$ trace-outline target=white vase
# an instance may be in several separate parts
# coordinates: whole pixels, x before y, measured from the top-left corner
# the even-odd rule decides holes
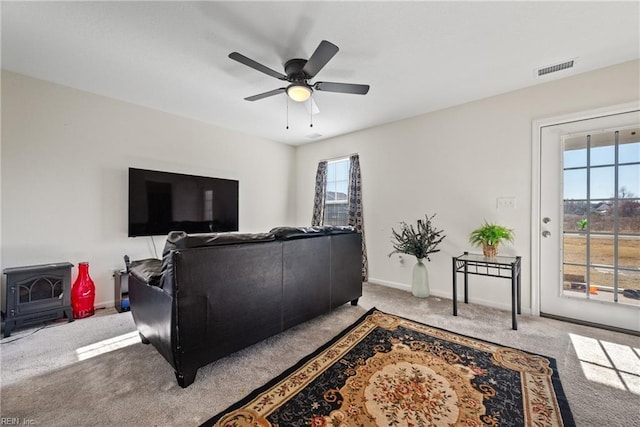
[[[415,265],[413,269],[412,284],[412,294],[417,297],[421,298],[425,298],[429,296],[429,285],[428,272],[426,267],[422,259],[417,259],[417,263]]]

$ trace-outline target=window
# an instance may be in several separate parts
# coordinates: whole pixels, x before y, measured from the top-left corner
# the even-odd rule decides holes
[[[324,225],[348,225],[348,195],[349,173],[350,162],[348,158],[327,162],[326,193],[324,215]]]
[[[640,128],[625,131],[605,132],[592,135],[571,137],[564,141],[564,212],[563,239],[564,295],[636,305],[640,304]]]
[[[368,264],[366,250],[362,209],[362,199],[360,162],[358,153],[351,156],[331,161],[319,161],[316,173],[313,210],[311,222],[312,226],[331,225],[340,226],[349,225],[362,235],[362,278],[363,282],[368,280]]]

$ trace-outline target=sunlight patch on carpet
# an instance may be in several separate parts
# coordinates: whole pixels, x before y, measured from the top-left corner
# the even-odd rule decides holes
[[[631,392],[640,396],[640,349],[574,334],[569,335],[584,374],[588,380]]]
[[[106,353],[141,342],[140,336],[137,331],[135,331],[104,340],[76,349],[76,354],[79,361],[85,360]]]

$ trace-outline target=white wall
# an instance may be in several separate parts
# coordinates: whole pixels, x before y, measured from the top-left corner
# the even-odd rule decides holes
[[[276,226],[294,223],[295,214],[295,149],[289,146],[229,131],[206,124],[20,75],[2,71],[2,136],[1,157],[2,249],[1,266],[6,267],[68,261],[77,266],[78,262],[89,261],[91,275],[96,285],[96,306],[109,305],[113,300],[113,270],[123,268],[123,254],[137,259],[155,256],[150,238],[127,238],[128,196],[128,167],[134,167],[240,180],[239,221],[240,231],[264,231]],[[155,244],[160,255],[164,244],[164,238],[156,237]],[[78,273],[74,267],[72,280]]]
[[[640,60],[607,68],[547,83],[358,132],[344,136],[299,147],[297,151],[297,224],[309,224],[311,218],[316,167],[319,160],[341,156],[356,152],[360,154],[362,174],[365,232],[367,241],[371,281],[408,289],[414,259],[405,255],[402,263],[397,254],[389,259],[391,227],[397,228],[400,221],[413,222],[427,214],[436,213],[435,226],[444,229],[447,237],[428,265],[432,294],[451,297],[452,257],[473,249],[468,243],[468,234],[486,219],[514,228],[516,235],[515,244],[502,247],[501,252],[506,255],[520,254],[523,258],[522,297],[523,308],[530,308],[531,212],[531,128],[532,120],[639,100],[640,90]],[[470,300],[504,308],[511,307],[508,280],[471,276]],[[496,209],[497,197],[516,197],[516,209]]]
[[[406,256],[402,264],[397,255],[391,258],[390,230],[402,220],[412,222],[428,213],[438,213],[434,221],[448,236],[429,266],[433,294],[451,296],[451,257],[469,249],[468,233],[486,218],[515,228],[516,244],[503,247],[503,253],[523,255],[523,307],[530,307],[531,122],[536,119],[638,100],[640,61],[634,61],[343,136],[295,148],[230,131],[198,122],[8,72],[2,71],[1,222],[1,267],[65,261],[90,263],[90,271],[97,287],[97,305],[109,305],[113,298],[112,270],[122,268],[122,255],[129,254],[133,259],[154,256],[150,238],[127,238],[127,167],[136,167],[240,180],[240,227],[242,231],[263,231],[282,224],[309,225],[311,217],[315,171],[318,160],[359,152],[361,157],[364,208],[371,281],[408,287],[414,261]],[[507,281],[472,277],[471,300],[497,306],[510,307]],[[496,197],[516,196],[517,208],[496,210]],[[163,249],[164,239],[155,237],[158,253]]]

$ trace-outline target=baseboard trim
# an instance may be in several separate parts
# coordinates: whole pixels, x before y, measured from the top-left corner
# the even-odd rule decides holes
[[[369,278],[367,283],[370,283],[388,287],[392,288],[399,289],[409,292],[411,292],[411,286],[406,284],[396,282],[381,280],[382,279]]]
[[[469,303],[476,304],[511,312],[511,304],[497,303],[494,301],[482,299],[469,298]],[[369,278],[368,282],[379,285],[411,292],[411,285],[374,278]],[[431,290],[430,294],[436,297],[452,300],[452,292],[444,292],[437,290]],[[531,315],[531,309],[529,308],[521,307],[522,314]],[[458,293],[458,302],[462,303],[464,299],[464,294]]]
[[[114,308],[115,310],[115,300],[110,300],[112,301],[100,302],[94,303],[94,309],[99,309]]]

